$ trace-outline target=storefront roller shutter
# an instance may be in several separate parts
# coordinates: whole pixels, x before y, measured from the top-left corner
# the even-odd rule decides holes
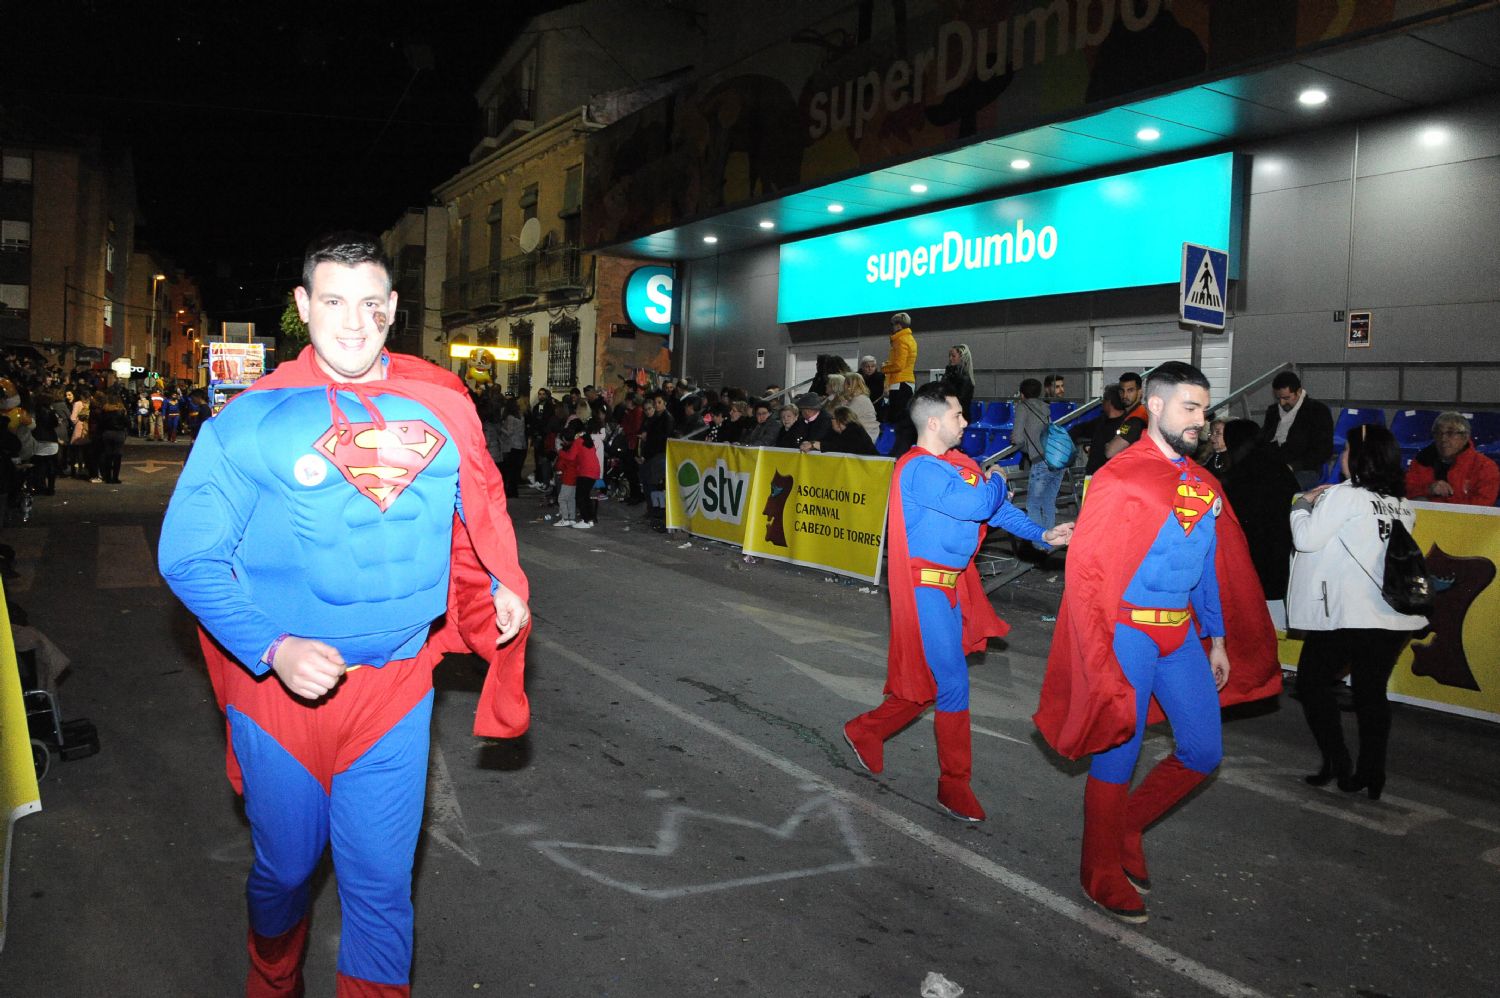
[[[1095,388],[1094,395],[1125,371],[1144,372],[1160,363],[1172,360],[1191,361],[1191,334],[1174,326],[1150,324],[1097,328],[1096,333],[1096,355],[1103,379]],[[1231,390],[1232,329],[1221,333],[1204,331],[1202,351],[1202,368],[1211,385],[1211,400],[1216,402],[1226,397]]]

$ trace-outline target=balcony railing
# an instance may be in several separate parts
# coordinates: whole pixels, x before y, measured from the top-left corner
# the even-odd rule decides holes
[[[582,288],[584,284],[582,256],[577,246],[567,245],[537,250],[533,253],[515,256],[444,282],[443,313],[448,314],[500,308],[525,300]]]

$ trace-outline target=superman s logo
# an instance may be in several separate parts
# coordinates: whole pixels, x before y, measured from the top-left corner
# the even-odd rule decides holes
[[[970,486],[977,486],[980,477],[973,471],[969,469],[960,469],[960,477]]]
[[[1182,482],[1177,487],[1177,494],[1173,509],[1173,513],[1186,535],[1190,535],[1197,523],[1213,509],[1217,497],[1215,492],[1202,482]]]
[[[399,496],[426,469],[447,440],[444,436],[423,420],[387,422],[383,430],[372,423],[352,423],[341,436],[338,428],[330,428],[314,447],[329,460],[355,489],[375,503],[384,514]]]

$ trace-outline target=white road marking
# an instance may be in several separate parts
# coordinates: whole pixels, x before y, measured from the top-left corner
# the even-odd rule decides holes
[[[430,746],[428,781],[424,830],[435,840],[452,849],[476,867],[480,866],[480,860],[470,847],[470,839],[456,790],[449,773],[444,753],[435,741]]]
[[[876,633],[837,625],[823,619],[804,617],[788,613],[782,608],[770,609],[743,603],[723,601],[723,605],[738,611],[789,643],[795,645],[824,642],[852,642],[862,644],[881,637]]]
[[[180,470],[182,466],[181,462],[158,462],[154,460],[122,462],[122,467],[135,468],[146,474],[153,474],[161,470],[176,469]]]
[[[854,703],[872,707],[881,702],[884,678],[851,677],[829,672],[780,654],[779,658],[797,671],[841,697]],[[970,710],[972,715],[1001,719],[1018,720],[1029,716],[1029,710],[1015,699],[971,687]],[[1029,746],[1029,741],[971,725],[974,731],[989,736]]]
[[[1086,908],[1017,873],[851,791],[846,790],[831,781],[648,690],[629,679],[545,637],[533,636],[533,642],[613,685],[799,781],[816,784],[827,795],[898,832],[939,855],[955,861],[1012,892],[1121,945],[1146,960],[1183,977],[1214,994],[1244,998],[1260,998],[1262,992],[1156,942],[1090,908]]]
[[[1218,780],[1303,809],[1391,836],[1405,836],[1417,828],[1453,817],[1447,810],[1390,794],[1383,794],[1381,808],[1360,808],[1340,805],[1330,794],[1347,797],[1330,786],[1321,793],[1312,793],[1295,778],[1299,771],[1285,768],[1247,768],[1244,763],[1260,760],[1238,758],[1224,763],[1218,772]]]
[[[649,899],[664,900],[752,885],[784,881],[851,870],[871,865],[846,808],[825,793],[804,802],[779,826],[771,826],[736,816],[715,814],[676,805],[666,808],[653,846],[630,846],[558,841],[535,841],[531,844],[554,862],[600,883]],[[788,869],[746,877],[671,886],[652,886],[644,880],[691,877],[693,868],[703,863],[703,856],[695,854],[673,865],[682,844],[685,823],[715,824],[758,831],[768,837],[765,846],[773,857],[782,853],[784,844],[809,837],[806,825],[822,817],[831,818],[840,838],[839,850],[850,858],[814,867]],[[640,857],[638,881],[623,880],[586,865],[576,854],[588,852]],[[775,863],[775,858],[760,861]]]
[[[99,526],[97,530],[96,567],[95,587],[103,589],[146,588],[160,587],[162,583],[157,567],[155,556],[147,540],[143,526]]]

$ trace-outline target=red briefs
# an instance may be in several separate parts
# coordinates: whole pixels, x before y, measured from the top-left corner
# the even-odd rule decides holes
[[[226,706],[232,706],[249,717],[291,753],[330,793],[333,775],[345,770],[399,721],[432,689],[432,667],[418,665],[416,659],[390,661],[382,667],[362,666],[349,670],[330,694],[315,702],[303,700],[288,691],[273,671],[257,678],[238,665],[225,671],[222,693]],[[237,791],[242,791],[242,781],[231,743],[228,749],[228,774]]]

